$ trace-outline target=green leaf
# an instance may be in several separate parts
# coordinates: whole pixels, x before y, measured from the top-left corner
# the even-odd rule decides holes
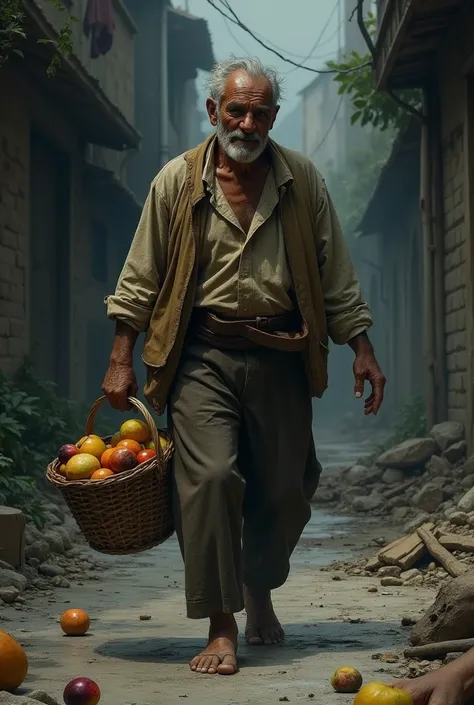
[[[351,125],[354,125],[359,119],[362,113],[362,111],[360,110],[358,111],[357,111],[351,115],[351,120],[350,118]]]

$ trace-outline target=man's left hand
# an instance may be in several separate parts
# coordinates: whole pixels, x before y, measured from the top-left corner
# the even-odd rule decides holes
[[[369,381],[372,390],[370,395],[366,399],[364,404],[365,410],[365,415],[377,414],[383,401],[384,391],[386,380],[376,359],[372,347],[363,348],[357,351],[355,360],[353,364],[353,371],[355,379],[355,396],[358,398],[363,397],[365,381]]]

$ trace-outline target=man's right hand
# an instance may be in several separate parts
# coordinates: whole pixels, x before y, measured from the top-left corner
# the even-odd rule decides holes
[[[125,411],[132,408],[128,400],[128,396],[136,397],[138,389],[137,379],[132,365],[125,363],[111,362],[102,386],[102,390],[107,397],[110,403],[113,408],[121,411]]]
[[[395,687],[404,690],[409,693],[412,697],[414,705],[463,705],[466,700],[464,692],[464,684],[462,679],[455,671],[445,667],[426,675],[412,680],[396,681],[391,684]]]

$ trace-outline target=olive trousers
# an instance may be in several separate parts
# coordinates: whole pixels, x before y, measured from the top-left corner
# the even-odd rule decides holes
[[[258,348],[247,350],[221,350],[198,341],[186,344],[169,402],[169,413],[176,450],[174,459],[175,515],[178,536],[185,565],[185,589],[188,618],[206,618],[218,613],[235,613],[244,609],[242,585],[257,589],[277,589],[287,580],[290,566],[290,557],[311,514],[310,501],[317,488],[321,467],[316,457],[312,433],[312,404],[301,354]]]

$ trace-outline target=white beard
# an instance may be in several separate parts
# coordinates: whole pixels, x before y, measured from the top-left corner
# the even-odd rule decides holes
[[[229,132],[226,129],[219,114],[216,129],[217,137],[219,144],[226,154],[233,160],[240,163],[250,163],[255,161],[264,151],[268,142],[268,136],[264,139],[256,132],[249,134],[245,133],[239,129]],[[253,146],[253,142],[257,142],[257,146]],[[246,144],[250,139],[253,141]]]

